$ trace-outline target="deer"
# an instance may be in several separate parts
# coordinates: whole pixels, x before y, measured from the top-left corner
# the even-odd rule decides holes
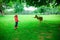
[[[43,17],[38,17],[36,14],[34,18],[36,18],[40,21],[43,21]]]

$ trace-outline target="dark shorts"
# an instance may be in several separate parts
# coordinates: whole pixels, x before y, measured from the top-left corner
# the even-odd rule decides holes
[[[15,22],[15,27],[19,26],[18,25],[18,22]]]

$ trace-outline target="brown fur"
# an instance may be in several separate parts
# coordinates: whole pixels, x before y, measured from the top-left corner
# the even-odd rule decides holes
[[[40,21],[43,21],[43,17],[38,17],[36,14],[34,18],[36,18]]]

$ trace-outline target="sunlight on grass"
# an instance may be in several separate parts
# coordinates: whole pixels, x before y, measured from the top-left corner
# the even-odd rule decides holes
[[[59,20],[60,15],[39,15],[43,17],[43,21],[41,22],[35,18],[34,19],[34,15],[17,15],[19,16],[19,20],[18,29],[14,30],[14,26],[15,24],[14,19],[14,15],[5,15],[4,17],[0,17],[0,37],[1,39],[0,40],[55,40],[56,36],[54,35],[57,35],[58,32],[57,32],[60,22],[59,24],[60,20],[60,18]]]

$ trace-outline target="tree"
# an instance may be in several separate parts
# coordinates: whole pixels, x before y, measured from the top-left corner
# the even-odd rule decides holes
[[[57,5],[60,5],[60,0],[56,0]]]
[[[59,5],[60,3],[60,1],[58,0],[26,0],[26,3],[27,5],[39,7],[43,5],[50,6],[51,4],[54,8],[55,5]]]
[[[3,16],[3,14],[4,10],[3,12],[4,8],[3,6],[7,7],[5,8],[12,7],[16,2],[21,3],[21,0],[0,0],[0,11]]]
[[[19,3],[16,3],[14,7],[15,13],[18,13],[23,11],[23,5]]]
[[[4,8],[3,5],[5,4],[6,6],[7,2],[8,4],[10,0],[0,0],[0,11],[3,16],[4,12]]]
[[[0,2],[0,12],[3,16],[3,9],[2,4],[3,4],[2,0]]]
[[[46,5],[46,0],[26,0],[26,3],[31,6],[35,6],[38,7],[42,5]]]

